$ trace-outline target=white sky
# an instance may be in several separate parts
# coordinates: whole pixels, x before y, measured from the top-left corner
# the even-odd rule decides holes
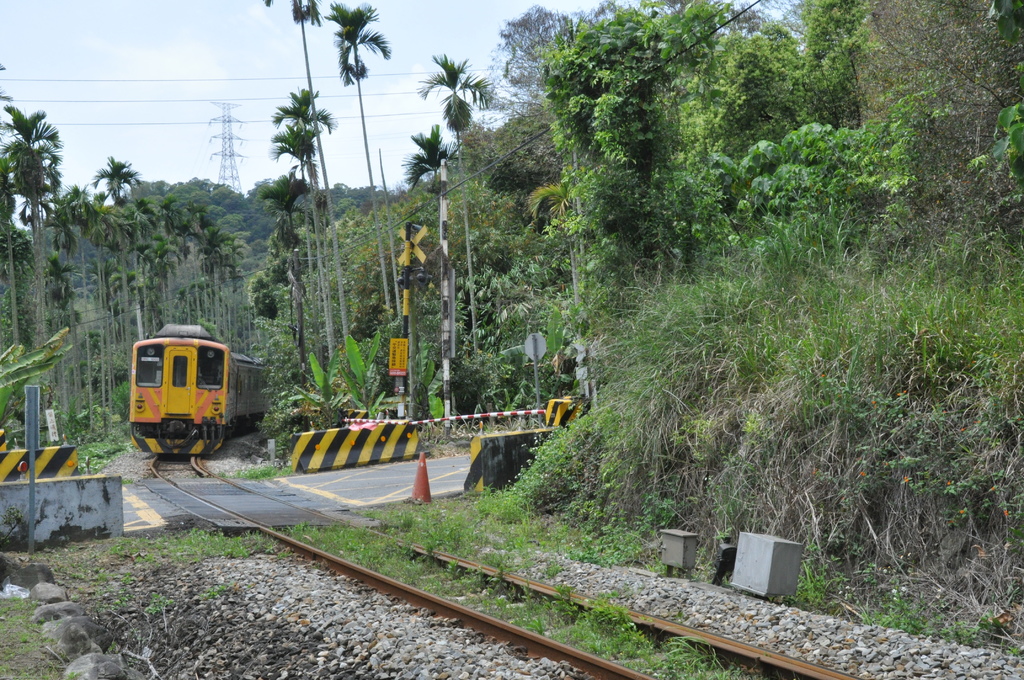
[[[174,3],[149,0],[35,0],[0,0],[0,86],[23,112],[45,111],[63,140],[64,184],[89,184],[109,156],[132,164],[145,180],[186,181],[194,177],[218,180],[221,164],[220,123],[210,123],[222,110],[209,102],[239,103],[230,113],[243,124],[235,125],[237,166],[243,193],[259,181],[287,173],[290,162],[270,160],[271,114],[293,92],[306,87],[300,31],[291,19],[291,0],[277,0],[268,9],[262,0],[180,0]],[[443,123],[437,98],[422,100],[416,92],[422,79],[437,70],[431,56],[444,53],[457,62],[467,59],[473,69],[489,69],[502,25],[537,4],[566,13],[595,6],[596,0],[413,1],[381,0],[372,3],[381,18],[373,26],[391,42],[392,60],[367,54],[370,77],[362,83],[375,182],[380,185],[378,150],[382,151],[386,181],[390,189],[402,179],[402,161],[416,149],[408,137]],[[338,74],[333,22],[324,21],[323,27],[307,27],[311,68],[319,106],[333,113],[339,127],[324,139],[329,181],[356,187],[368,185],[355,86],[343,87]],[[321,11],[328,14],[330,2],[321,2]]]

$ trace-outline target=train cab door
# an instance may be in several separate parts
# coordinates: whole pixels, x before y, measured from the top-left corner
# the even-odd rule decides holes
[[[192,392],[190,376],[194,373],[192,365],[193,360],[190,348],[169,346],[166,353],[165,362],[169,375],[169,382],[165,390],[165,413],[170,416],[192,416]]]

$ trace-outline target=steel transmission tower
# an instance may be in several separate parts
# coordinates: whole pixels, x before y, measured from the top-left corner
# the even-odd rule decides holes
[[[221,102],[210,102],[222,109],[222,115],[211,120],[211,124],[220,121],[222,130],[220,135],[214,135],[211,139],[221,139],[221,152],[212,154],[212,156],[221,155],[221,160],[218,183],[233,187],[237,192],[242,193],[236,162],[236,158],[245,158],[234,150],[234,140],[245,141],[233,133],[232,124],[241,122],[231,115],[231,110],[241,105]]]

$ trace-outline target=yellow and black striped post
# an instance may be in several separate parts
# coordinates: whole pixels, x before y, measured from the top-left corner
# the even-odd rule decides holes
[[[499,433],[473,437],[470,448],[470,469],[464,484],[464,491],[483,491],[484,486],[494,489],[504,488],[514,483],[519,474],[534,458],[532,450],[552,432],[553,427],[534,430]]]
[[[549,399],[545,414],[545,424],[550,427],[564,426],[577,417],[579,410],[579,404],[575,402],[570,398]]]
[[[0,429],[0,452],[3,452],[7,450],[7,443],[6,439],[5,430]]]
[[[35,475],[37,479],[75,476],[79,474],[77,467],[78,460],[77,447],[68,445],[48,447],[36,451],[35,460]],[[0,453],[0,482],[9,482],[18,481],[22,478],[17,466],[22,462],[29,463],[28,451],[23,449],[17,449]]]
[[[401,423],[380,423],[374,427],[357,429],[339,428],[302,433],[292,435],[292,447],[291,466],[294,471],[307,473],[387,462],[411,460],[416,456],[418,447],[418,426]]]

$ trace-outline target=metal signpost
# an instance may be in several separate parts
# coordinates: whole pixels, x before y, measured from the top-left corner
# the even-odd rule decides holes
[[[533,367],[536,397],[535,408],[540,408],[541,400],[540,396],[539,379],[538,362],[546,353],[547,348],[545,338],[539,333],[532,333],[526,338],[525,349],[525,353],[533,362]]]
[[[25,424],[26,442],[29,458],[29,484],[27,521],[28,533],[28,554],[34,554],[34,538],[36,518],[35,497],[36,451],[39,445],[39,404],[40,390],[39,386],[25,386]]]

